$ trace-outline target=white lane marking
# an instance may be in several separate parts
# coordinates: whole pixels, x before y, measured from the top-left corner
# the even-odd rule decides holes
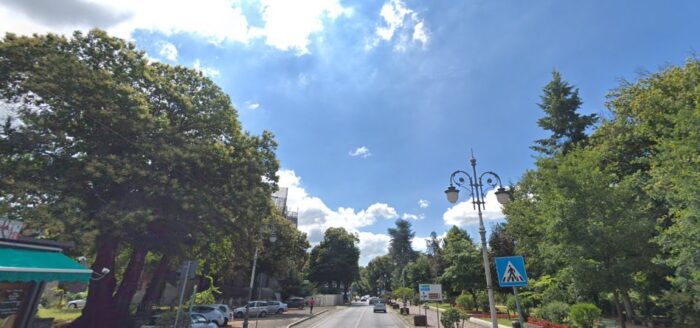
[[[364,315],[367,311],[365,310],[360,312],[362,313],[361,314],[357,322],[354,327],[354,328],[358,328],[361,321]]]

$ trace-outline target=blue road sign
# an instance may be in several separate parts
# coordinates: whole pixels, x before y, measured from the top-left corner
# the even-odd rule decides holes
[[[498,277],[498,282],[500,287],[511,287],[528,286],[528,277],[525,268],[524,260],[522,256],[511,256],[509,257],[499,257],[495,258]]]

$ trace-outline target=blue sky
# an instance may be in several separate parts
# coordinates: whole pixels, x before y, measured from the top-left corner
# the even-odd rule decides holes
[[[301,1],[270,0],[250,1],[203,0],[199,1],[144,1],[68,0],[50,6],[42,1],[1,0],[0,5],[0,31],[23,33],[67,32],[96,26],[133,41],[154,60],[197,68],[210,77],[230,95],[245,128],[254,134],[270,129],[279,141],[280,176],[282,184],[290,187],[290,205],[300,211],[300,229],[309,233],[312,242],[318,242],[325,227],[342,226],[360,234],[363,263],[386,252],[386,231],[400,216],[410,219],[418,237],[426,237],[432,231],[442,234],[455,222],[476,236],[476,216],[465,203],[452,207],[443,196],[451,171],[468,168],[469,149],[473,149],[480,170],[494,170],[506,182],[515,182],[533,163],[532,141],[547,135],[535,123],[542,114],[537,105],[542,87],[550,80],[552,69],[558,69],[566,80],[580,88],[584,113],[606,114],[605,95],[623,79],[633,80],[643,71],[655,71],[670,64],[680,64],[700,46],[698,17],[700,5],[689,0],[663,4],[656,1],[351,1],[329,0]],[[494,201],[487,203],[487,227],[503,217]],[[416,247],[424,243],[417,237]]]

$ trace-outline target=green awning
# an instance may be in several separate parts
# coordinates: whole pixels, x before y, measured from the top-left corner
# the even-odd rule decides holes
[[[11,248],[0,248],[0,281],[16,282],[39,281],[73,281],[88,282],[93,272],[61,253],[46,250]]]

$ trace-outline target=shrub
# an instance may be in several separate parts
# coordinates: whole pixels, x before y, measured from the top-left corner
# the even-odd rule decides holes
[[[478,307],[484,312],[489,312],[489,303],[488,294],[484,291],[479,291],[477,294],[477,299]]]
[[[463,311],[467,311],[472,310],[476,307],[476,305],[472,296],[468,294],[463,293],[457,297],[455,301],[457,307]]]
[[[440,320],[442,324],[446,327],[453,328],[461,319],[459,312],[454,308],[449,308],[442,313]]]
[[[581,328],[590,328],[594,327],[595,322],[601,318],[602,311],[596,305],[589,303],[577,303],[570,308],[570,313],[569,318],[574,327]]]
[[[567,318],[569,314],[570,308],[568,304],[559,301],[555,301],[545,305],[536,312],[535,316],[545,320],[550,321],[556,323],[564,323]]]

